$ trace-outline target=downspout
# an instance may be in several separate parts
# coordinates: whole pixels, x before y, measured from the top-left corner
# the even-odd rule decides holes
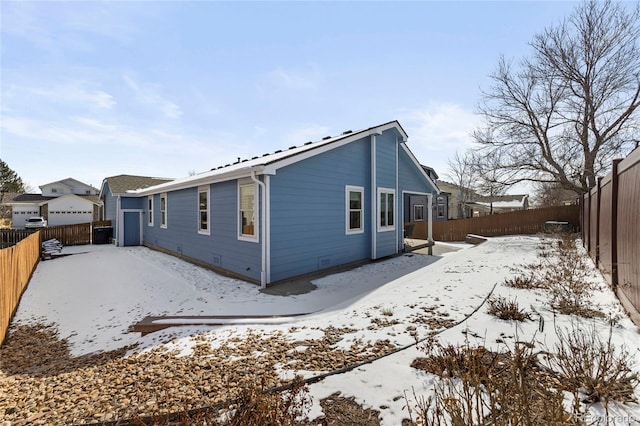
[[[403,212],[400,207],[404,205],[404,201],[403,197],[400,193],[399,188],[399,154],[400,144],[402,139],[399,136],[396,140],[395,167],[395,195],[394,218],[394,222],[396,229],[396,254],[400,252],[401,241],[403,245],[403,239],[400,238],[400,232],[402,229],[402,237],[404,237],[404,216]],[[400,223],[398,223],[398,217],[400,217]]]
[[[266,270],[265,270],[267,254],[266,247],[266,237],[265,239],[266,231],[266,188],[265,184],[256,177],[255,171],[251,171],[251,180],[259,185],[261,189],[260,194],[260,207],[261,213],[260,217],[261,261],[261,288],[266,288]]]
[[[116,239],[115,237],[116,245],[117,247],[121,246],[120,241],[121,236],[123,232],[120,232],[124,230],[122,230],[124,219],[123,215],[121,212],[121,197],[119,194],[117,198],[116,209],[116,219],[117,223],[116,230]]]
[[[427,194],[428,206],[428,210],[427,208],[428,214],[428,254],[432,256],[432,248],[434,243],[433,240],[433,231],[432,227],[433,219],[433,213],[432,209],[433,205],[433,193]]]
[[[376,145],[376,134],[371,134],[371,164],[370,166],[371,172],[371,241],[372,246],[371,249],[371,258],[376,260],[377,256],[377,188]]]

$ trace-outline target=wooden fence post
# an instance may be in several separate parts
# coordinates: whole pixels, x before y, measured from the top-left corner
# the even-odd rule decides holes
[[[618,285],[618,254],[617,250],[618,228],[618,217],[617,219],[618,207],[619,181],[618,166],[622,159],[614,159],[612,163],[612,192],[611,225],[611,284],[614,291]]]

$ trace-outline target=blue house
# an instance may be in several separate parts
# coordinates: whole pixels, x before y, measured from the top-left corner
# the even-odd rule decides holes
[[[113,204],[120,209],[107,218],[115,221],[117,245],[143,245],[179,256],[195,263],[263,285],[337,266],[369,259],[377,259],[397,254],[404,249],[403,220],[410,196],[424,196],[427,200],[426,212],[431,212],[432,195],[439,193],[437,186],[406,145],[407,135],[397,120],[359,131],[348,131],[343,134],[219,167],[206,172],[141,188],[130,188],[117,194],[117,203],[106,178],[102,190],[107,213]]]

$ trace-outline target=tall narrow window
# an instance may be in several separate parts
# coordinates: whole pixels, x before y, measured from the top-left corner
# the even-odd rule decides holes
[[[148,213],[147,211],[148,217],[148,226],[153,226],[154,224],[153,217],[154,219],[153,210],[153,196],[148,196]]]
[[[346,186],[346,234],[353,234],[364,232],[363,224],[364,214],[364,188],[353,186]]]
[[[413,220],[416,221],[424,221],[424,205],[414,205],[414,216]]]
[[[391,189],[378,188],[379,208],[379,213],[378,228],[382,231],[386,231],[395,229],[395,211],[394,207],[395,191]]]
[[[445,197],[441,196],[437,197],[437,204],[436,202],[437,207],[436,216],[439,218],[444,218],[445,216]]]
[[[167,194],[165,193],[160,195],[160,202],[161,224],[161,228],[167,228]]]
[[[249,239],[255,239],[257,235],[256,230],[255,216],[256,194],[256,185],[253,183],[249,184],[239,185],[239,237],[249,237]]]
[[[209,196],[210,192],[208,185],[207,187],[200,187],[198,191],[198,233],[208,235],[210,235],[210,230],[209,226],[210,218]]]

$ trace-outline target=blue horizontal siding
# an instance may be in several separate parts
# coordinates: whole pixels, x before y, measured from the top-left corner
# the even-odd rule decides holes
[[[211,231],[210,235],[198,234],[198,191],[196,187],[167,193],[167,228],[160,228],[160,195],[154,195],[154,226],[148,226],[145,220],[144,233],[145,242],[155,245],[179,255],[183,255],[255,280],[260,280],[261,264],[261,245],[255,242],[239,241],[237,237],[237,180],[210,185],[210,221]]]
[[[404,191],[418,193],[437,193],[436,189],[415,165],[404,149],[400,148],[399,151],[399,188],[401,192]]]
[[[346,263],[368,258],[370,254],[370,146],[368,137],[280,169],[270,179],[271,207],[271,281],[276,281]],[[360,234],[346,235],[346,185],[365,187],[363,224],[365,232]]]
[[[393,129],[376,136],[376,167],[377,175],[376,184],[378,188],[396,189],[396,169],[397,165],[396,158],[399,133]],[[397,233],[395,229],[398,225],[398,206],[399,194],[396,193],[394,201],[396,213],[396,222],[393,230],[386,230],[378,233],[376,239],[376,254],[377,258],[393,255],[398,253],[398,248]],[[375,195],[377,198],[377,189]],[[380,200],[377,200],[378,205]]]

